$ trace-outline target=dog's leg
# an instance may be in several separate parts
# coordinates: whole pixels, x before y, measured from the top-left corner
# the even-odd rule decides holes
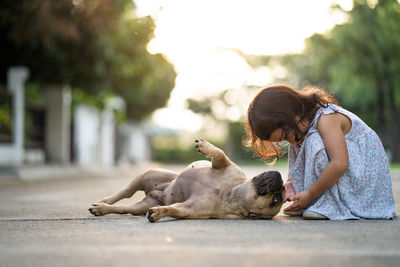
[[[196,147],[199,153],[200,153],[204,155],[208,158],[212,158],[212,167],[218,169],[224,168],[233,163],[232,162],[225,154],[224,151],[216,147],[210,143],[206,141],[202,140],[196,140]]]
[[[129,184],[129,185],[124,188],[120,191],[110,196],[101,199],[96,202],[99,203],[113,204],[118,201],[122,199],[131,197],[134,193],[141,190],[145,192],[146,194],[154,190],[158,190],[163,191],[169,184],[173,180],[177,177],[178,173],[166,170],[150,170],[134,178]]]
[[[161,206],[153,207],[149,209],[146,216],[150,222],[154,222],[164,217],[170,216],[171,217],[181,219],[208,219],[212,217],[210,214],[208,209],[205,209],[198,206],[193,201],[189,199],[184,202],[174,204],[166,206]]]
[[[191,205],[192,207],[191,201],[184,201],[186,202],[176,203],[171,205],[165,206],[153,207],[149,209],[146,216],[150,222],[154,222],[164,217],[170,216],[171,217],[184,219],[189,217],[191,213]]]
[[[90,213],[96,216],[101,216],[112,213],[117,214],[124,214],[141,215],[145,215],[150,208],[162,204],[162,203],[150,193],[141,201],[131,205],[111,205],[104,203],[98,203],[91,205],[94,207],[89,208]],[[160,192],[162,191],[157,191]]]

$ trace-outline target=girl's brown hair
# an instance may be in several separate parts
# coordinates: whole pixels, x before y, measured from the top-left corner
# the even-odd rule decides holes
[[[296,141],[300,140],[305,136],[307,131],[303,133],[298,127],[298,123],[306,120],[311,122],[318,108],[326,105],[330,103],[338,104],[337,100],[325,91],[317,87],[307,87],[302,90],[296,90],[286,85],[275,85],[261,89],[253,99],[250,104],[248,110],[246,126],[246,131],[249,139],[245,142],[247,146],[252,146],[256,154],[266,159],[273,159],[273,164],[279,159],[281,152],[278,144],[267,141],[270,137],[272,132],[278,129],[282,129],[284,136],[287,136],[290,132],[294,133]]]

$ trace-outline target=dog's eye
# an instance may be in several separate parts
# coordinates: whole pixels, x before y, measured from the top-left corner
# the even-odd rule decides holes
[[[281,194],[275,194],[273,198],[272,205],[276,205],[280,203],[281,201],[282,203],[282,198]]]

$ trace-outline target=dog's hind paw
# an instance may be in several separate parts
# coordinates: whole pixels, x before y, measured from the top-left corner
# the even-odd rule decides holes
[[[153,212],[151,209],[149,209],[146,216],[149,222],[153,222],[151,223],[155,222],[155,221],[152,216]]]
[[[150,208],[147,213],[146,216],[148,220],[148,221],[152,223],[157,221],[162,217],[161,215],[160,208],[154,207],[152,208]]]
[[[96,216],[102,216],[109,213],[107,211],[109,205],[104,203],[95,203],[97,204],[92,204],[92,207],[88,209],[90,213]]]

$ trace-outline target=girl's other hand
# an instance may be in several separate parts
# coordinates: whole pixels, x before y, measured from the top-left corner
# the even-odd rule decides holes
[[[285,192],[284,199],[283,203],[284,201],[284,203],[290,200],[290,198],[296,195],[294,188],[291,182],[289,181],[284,184]]]
[[[310,205],[313,200],[313,199],[310,192],[308,191],[304,191],[290,197],[289,200],[295,202],[285,209],[283,210],[286,211],[292,211],[303,210],[305,209]]]

